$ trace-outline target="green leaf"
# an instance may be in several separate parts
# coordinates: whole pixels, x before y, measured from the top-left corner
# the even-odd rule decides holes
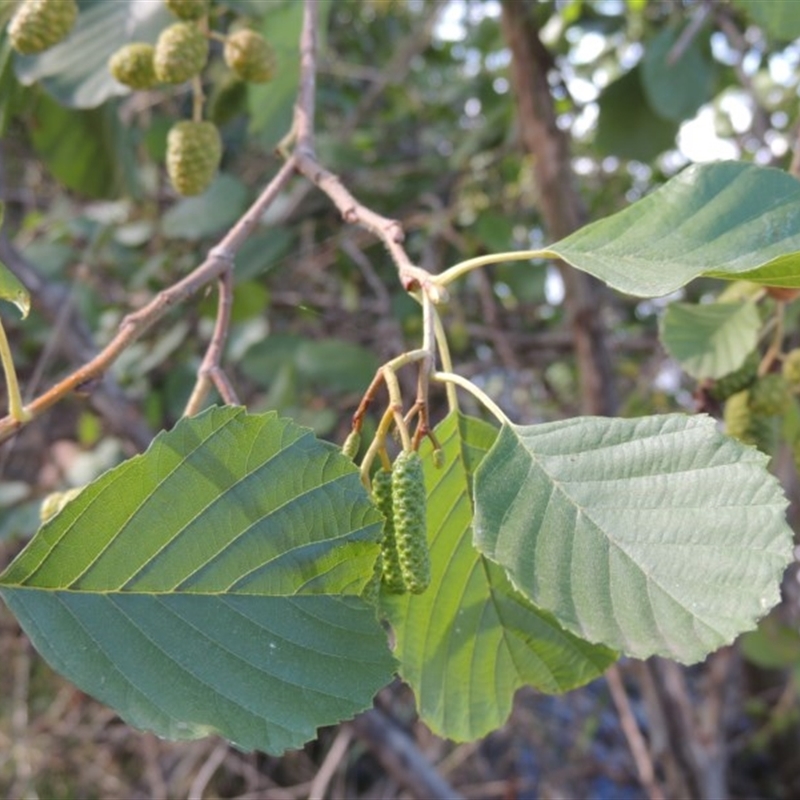
[[[473,547],[471,486],[473,473],[498,434],[496,429],[476,419],[452,413],[436,430],[446,458],[442,470],[433,468],[429,445],[422,448],[428,499],[428,535],[431,551],[432,583],[423,595],[383,596],[381,602],[395,631],[401,675],[414,690],[422,719],[435,733],[456,740],[473,740],[502,725],[510,712],[515,689],[529,684],[547,693],[563,692],[598,677],[617,656],[603,647],[594,646],[565,632],[550,614],[539,609],[513,589],[503,570],[482,557]]]
[[[0,592],[42,655],[76,685],[116,709],[127,722],[168,737],[195,738],[217,732],[243,748],[279,753],[313,738],[316,728],[351,716],[368,706],[375,692],[391,679],[394,664],[373,609],[358,597],[372,574],[381,528],[380,517],[365,493],[354,465],[333,446],[316,439],[311,432],[273,414],[248,415],[241,409],[226,406],[180,422],[171,432],[159,435],[145,454],[129,460],[88,486],[41,530],[0,578]]]
[[[114,103],[97,109],[81,110],[65,108],[41,92],[29,120],[30,137],[36,151],[57,180],[69,188],[94,198],[105,198],[117,196],[126,184],[126,165],[133,157],[127,141],[128,131],[121,125]]]
[[[580,418],[528,427],[507,425],[477,471],[475,535],[478,549],[506,569],[513,583],[539,606],[551,611],[565,628],[591,641],[600,642],[642,659],[657,653],[691,664],[750,628],[780,599],[779,585],[784,570],[792,557],[792,533],[783,516],[787,504],[777,480],[766,471],[767,456],[718,433],[714,419],[673,414],[635,419]]]
[[[660,117],[654,113],[647,101],[642,87],[641,67],[637,66],[612,83],[604,90],[599,99],[599,116],[594,144],[599,153],[648,162],[666,150],[674,146],[678,130],[678,123]]]
[[[0,300],[5,300],[12,303],[17,306],[21,313],[24,319],[30,311],[30,297],[28,291],[24,286],[2,261],[0,261]],[[0,228],[2,228],[4,213],[4,203],[0,200]]]
[[[749,301],[730,303],[716,303],[701,305],[685,303],[673,303],[668,306],[660,323],[660,338],[668,353],[679,363],[683,370],[696,379],[711,378],[720,378],[741,367],[747,356],[756,347],[761,326],[761,320],[756,304]]]
[[[765,285],[800,287],[800,182],[781,170],[736,162],[692,165],[654,192],[620,212],[582,228],[548,248],[550,252],[624,293],[649,297],[667,294],[702,276],[733,280],[744,279]]]
[[[64,41],[38,55],[16,57],[15,64],[17,77],[25,86],[39,81],[45,89],[60,105],[82,109],[95,108],[113,96],[129,94],[131,90],[116,81],[108,71],[108,60],[113,53],[129,42],[140,41],[154,44],[161,30],[175,21],[162,3],[145,0],[127,0],[123,2],[110,2],[106,0],[79,0],[80,12],[74,28]]]
[[[800,36],[800,6],[793,2],[764,2],[764,0],[734,0],[734,5],[744,10],[751,18],[755,22],[771,36],[780,41],[790,41]]]
[[[237,178],[227,173],[220,173],[201,195],[181,199],[164,214],[162,220],[162,232],[166,237],[194,241],[214,234],[232,225],[241,215],[247,207],[248,194],[246,186]]]
[[[702,38],[695,35],[674,63],[667,63],[673,48],[681,33],[678,27],[667,27],[648,42],[642,62],[641,74],[642,86],[648,104],[660,117],[679,123],[694,116],[700,107],[711,98],[713,90],[713,74],[710,61],[704,56],[701,46]]]

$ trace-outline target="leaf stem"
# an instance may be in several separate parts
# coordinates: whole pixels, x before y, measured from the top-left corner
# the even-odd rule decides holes
[[[470,380],[462,376],[455,373],[439,371],[433,374],[433,379],[437,381],[455,384],[468,391],[494,415],[502,425],[512,425],[511,421],[493,400]]]
[[[0,323],[0,360],[3,366],[7,387],[9,416],[17,422],[24,422],[31,419],[31,415],[23,405],[17,377],[9,344],[1,320]]]
[[[473,270],[481,267],[504,262],[530,260],[536,258],[559,258],[558,253],[545,249],[514,251],[484,255],[463,261],[449,268],[442,273],[432,276],[432,282],[439,287],[444,287]]]

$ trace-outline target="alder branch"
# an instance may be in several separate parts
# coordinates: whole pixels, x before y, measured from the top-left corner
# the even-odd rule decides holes
[[[233,271],[231,265],[223,271],[218,280],[218,307],[214,330],[205,356],[198,371],[198,378],[184,412],[184,416],[190,416],[199,412],[212,386],[216,387],[222,399],[226,404],[239,405],[239,400],[233,387],[221,367],[221,361],[230,323],[233,300]]]
[[[25,406],[33,419],[79,388],[92,382],[104,373],[126,348],[138,339],[174,306],[186,300],[200,289],[232,268],[234,256],[257,225],[262,215],[290,179],[296,168],[296,158],[290,157],[279,170],[258,198],[215,247],[210,250],[205,260],[186,277],[160,292],[144,307],[128,315],[123,319],[115,336],[96,356]],[[0,443],[9,438],[24,424],[8,416],[0,420]]]
[[[345,222],[362,227],[377,237],[384,245],[398,270],[401,285],[409,292],[419,288],[430,296],[435,303],[445,298],[443,290],[432,283],[430,273],[413,263],[403,245],[405,234],[401,223],[397,220],[386,217],[362,205],[343,184],[337,175],[324,167],[317,159],[314,137],[315,90],[317,66],[317,48],[318,4],[313,0],[306,0],[304,18],[300,44],[300,85],[294,118],[292,136],[296,143],[293,155],[297,160],[297,170],[327,195],[340,212]]]

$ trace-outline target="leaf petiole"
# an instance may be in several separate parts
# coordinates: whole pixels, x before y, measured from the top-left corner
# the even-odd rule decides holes
[[[31,412],[24,408],[11,352],[8,341],[1,320],[0,323],[0,359],[2,363],[7,386],[9,415],[17,422],[26,422],[32,418]]]
[[[495,416],[502,425],[512,425],[511,421],[494,401],[484,392],[471,381],[464,377],[455,373],[445,372],[434,372],[432,377],[439,382],[452,383],[468,391]]]
[[[485,266],[512,261],[525,261],[537,258],[552,258],[557,260],[560,256],[556,253],[546,249],[535,249],[488,254],[463,261],[449,268],[442,273],[432,276],[432,282],[439,287],[444,287],[473,270]]]

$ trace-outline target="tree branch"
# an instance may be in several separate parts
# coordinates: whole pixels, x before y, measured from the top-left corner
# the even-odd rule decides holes
[[[575,187],[575,177],[571,167],[567,134],[556,125],[556,114],[548,80],[552,59],[540,39],[538,30],[529,12],[531,5],[521,0],[504,0],[502,7],[502,29],[512,54],[512,77],[516,92],[520,128],[525,149],[534,157],[534,172],[541,199],[541,212],[551,237],[560,239],[582,226],[588,217],[584,204]],[[611,360],[606,341],[606,333],[600,316],[602,285],[595,279],[560,262],[559,267],[565,286],[565,301],[580,375],[583,413],[613,415],[616,411],[617,401]]]
[[[258,223],[264,211],[275,199],[294,173],[296,161],[290,156],[259,197],[242,217],[209,253],[205,260],[185,278],[160,292],[143,308],[125,317],[113,339],[92,359],[31,402],[26,407],[34,419],[81,386],[89,384],[102,375],[127,347],[139,338],[174,306],[184,301],[209,282],[218,278],[232,266],[234,256]],[[0,420],[0,443],[14,434],[21,426],[19,422],[8,416]]]

